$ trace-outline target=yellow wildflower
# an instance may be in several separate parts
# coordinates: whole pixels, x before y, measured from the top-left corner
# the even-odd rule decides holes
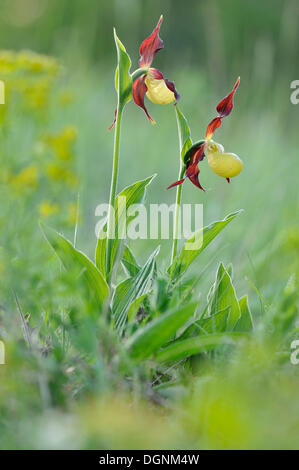
[[[48,201],[43,201],[39,206],[39,213],[41,217],[46,218],[47,218],[55,214],[59,211],[59,207],[58,204],[52,203]]]
[[[66,183],[70,186],[76,186],[78,183],[78,179],[74,172],[68,169],[54,163],[51,163],[47,165],[46,171],[48,175],[52,180],[56,180],[65,182]]]
[[[71,158],[73,154],[73,144],[76,139],[77,135],[77,129],[73,126],[68,125],[62,131],[57,134],[53,135],[47,135],[44,139],[47,144],[53,149],[58,157],[62,160],[67,160]]]
[[[11,184],[17,189],[35,188],[37,186],[38,182],[38,170],[37,166],[33,164],[21,170],[18,174],[11,177]]]

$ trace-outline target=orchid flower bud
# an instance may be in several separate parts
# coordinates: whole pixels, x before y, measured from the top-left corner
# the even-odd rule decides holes
[[[236,154],[232,153],[224,152],[223,146],[211,140],[206,146],[205,152],[208,160],[208,163],[212,171],[218,175],[225,178],[230,178],[236,176],[241,172],[243,165],[242,161]]]

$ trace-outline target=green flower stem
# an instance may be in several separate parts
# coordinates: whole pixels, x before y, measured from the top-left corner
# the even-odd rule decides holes
[[[176,202],[174,220],[174,225],[173,242],[172,247],[171,264],[172,266],[177,254],[178,237],[179,221],[181,201],[182,191],[182,185],[178,185],[176,189]],[[178,114],[176,110],[176,116],[178,129],[179,143],[180,170],[179,171],[178,180],[181,180],[184,176],[186,168],[183,162],[181,157],[182,145],[182,139],[179,121]]]
[[[114,233],[114,210],[115,206],[116,192],[118,176],[119,157],[120,137],[120,133],[122,113],[124,105],[120,103],[120,97],[118,103],[118,110],[115,125],[114,144],[113,163],[111,183],[110,189],[109,208],[107,234],[108,235],[107,242],[106,261],[107,279],[109,282],[111,275],[110,263],[111,255],[111,249],[112,241],[115,235]],[[148,71],[148,70],[140,68],[133,73],[131,77],[133,82],[138,78],[143,75]]]
[[[176,191],[176,202],[174,220],[174,226],[173,241],[172,248],[171,265],[172,265],[176,257],[177,253],[178,237],[179,223],[180,209],[181,201],[182,189],[182,185],[178,185]],[[181,160],[179,175],[178,176],[178,180],[182,179],[184,175],[185,171],[185,166]]]
[[[110,269],[111,247],[111,242],[115,235],[114,233],[114,213],[116,194],[118,175],[119,158],[120,136],[121,121],[122,115],[123,107],[119,105],[118,108],[116,120],[115,125],[114,142],[113,163],[111,183],[110,189],[109,206],[108,221],[107,232],[108,236],[107,241],[107,250],[106,254],[107,272],[107,276],[110,277]]]

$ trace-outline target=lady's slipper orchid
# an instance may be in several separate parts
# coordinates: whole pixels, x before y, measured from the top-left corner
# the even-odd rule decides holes
[[[163,105],[171,103],[178,100],[180,96],[176,90],[174,83],[164,78],[163,74],[158,70],[150,67],[156,54],[160,50],[164,47],[163,42],[159,36],[159,30],[164,16],[161,16],[155,28],[150,36],[141,43],[140,50],[140,57],[139,64],[140,68],[145,70],[145,73],[134,81],[133,86],[133,98],[136,104],[144,110],[150,121],[154,122],[147,110],[144,103],[144,96],[147,95],[148,99],[154,103]]]
[[[198,163],[203,160],[206,153],[208,158],[208,163],[212,171],[218,175],[226,178],[228,182],[230,182],[230,178],[236,176],[241,172],[243,164],[241,160],[237,155],[230,153],[225,153],[223,146],[212,141],[212,137],[217,128],[221,126],[222,122],[222,119],[230,114],[233,108],[233,99],[235,92],[239,85],[240,78],[239,76],[231,92],[224,98],[220,102],[216,108],[218,115],[207,125],[205,140],[199,142],[191,146],[184,158],[186,166],[186,170],[184,178],[170,185],[167,189],[181,184],[185,181],[186,177],[198,188],[204,190],[200,184],[198,179],[199,171]]]

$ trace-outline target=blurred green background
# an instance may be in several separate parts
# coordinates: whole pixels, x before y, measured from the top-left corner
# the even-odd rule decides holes
[[[215,105],[231,88],[237,76],[241,75],[241,85],[236,98],[235,110],[214,137],[228,150],[237,153],[244,161],[244,171],[230,186],[210,172],[207,163],[203,161],[200,181],[208,190],[206,194],[197,191],[187,182],[184,186],[184,202],[203,202],[205,223],[236,209],[244,208],[246,212],[220,247],[223,258],[237,260],[239,270],[245,263],[248,275],[262,286],[265,276],[270,275],[273,283],[282,279],[281,269],[268,264],[267,259],[277,248],[278,240],[288,228],[295,226],[294,216],[298,211],[298,200],[296,188],[298,108],[290,103],[290,82],[298,76],[297,46],[299,33],[296,22],[299,7],[295,0],[263,2],[255,0],[241,4],[236,0],[204,2],[154,1],[68,1],[2,0],[0,37],[2,49],[29,49],[58,57],[66,68],[62,82],[74,94],[74,104],[63,112],[50,109],[53,114],[47,127],[57,132],[66,122],[78,127],[77,162],[80,181],[80,194],[83,222],[79,232],[79,244],[90,247],[94,245],[95,208],[98,203],[107,201],[112,158],[113,135],[106,132],[112,120],[116,99],[113,87],[114,68],[116,59],[112,31],[114,25],[132,60],[132,70],[137,67],[139,44],[152,30],[161,13],[165,15],[161,33],[166,48],[156,56],[154,65],[175,83],[182,96],[180,106],[189,121],[194,140],[201,138],[209,121],[215,114]],[[165,187],[176,179],[178,168],[178,143],[174,111],[171,106],[161,107],[148,103],[148,108],[158,123],[155,127],[150,126],[141,110],[131,103],[127,108],[123,128],[119,188],[153,173],[159,174],[148,196],[149,202],[173,202],[174,190],[166,192]],[[30,152],[23,156],[30,161]]]
[[[6,106],[1,107],[0,191],[1,195],[0,221],[1,237],[0,245],[1,321],[5,332],[9,331],[11,321],[19,335],[18,319],[5,317],[4,311],[16,311],[12,289],[16,291],[24,309],[38,323],[41,314],[58,308],[61,292],[53,280],[57,265],[38,227],[38,221],[42,218],[70,238],[74,238],[76,207],[79,193],[80,220],[76,245],[92,256],[95,245],[96,205],[108,201],[112,162],[113,134],[106,132],[113,119],[116,100],[114,81],[116,54],[112,32],[114,25],[132,60],[132,71],[138,67],[139,45],[150,34],[161,13],[165,15],[160,34],[165,46],[156,57],[153,65],[174,81],[181,96],[179,107],[188,119],[194,141],[203,138],[207,124],[215,115],[215,106],[231,89],[237,77],[241,75],[241,83],[235,98],[235,108],[215,135],[215,140],[222,143],[226,150],[238,154],[244,161],[243,172],[229,184],[211,172],[206,161],[201,164],[200,182],[207,190],[205,194],[186,181],[183,188],[183,201],[204,203],[204,225],[242,207],[245,211],[209,248],[194,267],[194,273],[202,275],[198,293],[205,296],[220,261],[233,263],[236,282],[240,294],[248,293],[255,319],[262,316],[261,297],[267,307],[277,305],[283,288],[298,272],[299,229],[298,224],[298,107],[290,103],[290,83],[299,78],[298,55],[299,32],[298,27],[299,3],[295,0],[276,0],[241,2],[237,0],[190,0],[183,2],[176,0],[110,0],[0,0],[0,42],[2,50],[17,51],[29,50],[54,57],[53,62],[35,56],[1,52],[0,77],[7,86]],[[142,110],[131,102],[125,109],[121,142],[119,189],[154,173],[158,174],[147,195],[147,203],[174,203],[175,190],[165,191],[166,187],[178,178],[179,160],[175,113],[172,105],[161,107],[147,101],[147,107],[158,124],[152,127]],[[140,261],[144,260],[158,242],[139,240],[133,248]],[[160,269],[168,265],[171,241],[161,240]],[[235,440],[220,443],[208,432],[204,439],[205,445],[225,447]],[[114,434],[110,445],[120,445]],[[279,433],[270,442],[279,445]],[[262,420],[263,410],[257,410],[258,419]],[[180,438],[176,436],[172,442],[179,446]],[[293,390],[286,378],[285,388]],[[232,432],[238,434],[238,422]],[[21,438],[26,434],[26,423]]]

